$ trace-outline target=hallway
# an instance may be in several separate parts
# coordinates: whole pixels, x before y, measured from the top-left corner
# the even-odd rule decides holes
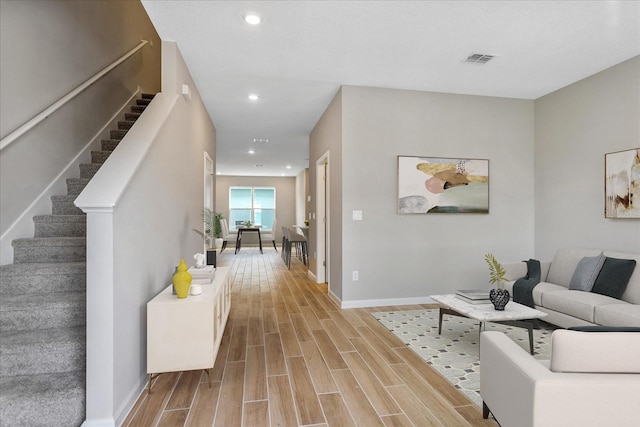
[[[152,394],[143,393],[125,421],[123,426],[368,426],[496,426],[495,421],[482,420],[481,411],[371,316],[368,309],[341,310],[327,295],[326,285],[318,285],[308,280],[306,267],[296,258],[292,259],[291,271],[287,269],[278,253],[267,248],[262,256],[257,248],[245,248],[237,255],[228,250],[219,256],[219,265],[231,267],[232,303],[230,315],[213,373],[213,386],[209,388],[207,375],[202,371],[162,374],[154,384]],[[374,310],[384,311],[422,308],[422,306],[380,307]]]

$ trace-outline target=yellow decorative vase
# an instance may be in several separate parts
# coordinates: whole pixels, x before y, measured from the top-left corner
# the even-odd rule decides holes
[[[177,272],[173,276],[172,282],[178,298],[186,298],[189,292],[189,290],[192,280],[192,275],[187,271],[188,267],[182,258],[177,268]]]

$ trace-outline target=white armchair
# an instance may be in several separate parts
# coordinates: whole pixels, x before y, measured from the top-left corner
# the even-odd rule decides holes
[[[483,417],[487,418],[490,411],[502,427],[560,427],[573,426],[588,427],[613,426],[622,427],[639,425],[638,407],[640,399],[640,332],[583,332],[567,330],[555,330],[552,337],[552,360],[544,362],[537,361],[521,347],[501,332],[489,331],[481,333],[480,356],[481,369],[480,380],[480,393],[483,400]]]

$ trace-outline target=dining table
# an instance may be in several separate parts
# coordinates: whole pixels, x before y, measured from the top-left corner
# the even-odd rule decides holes
[[[236,243],[235,254],[236,254],[240,251],[242,238],[243,233],[248,232],[257,232],[259,243],[260,253],[263,254],[262,239],[261,241],[260,226],[238,226],[237,231]]]

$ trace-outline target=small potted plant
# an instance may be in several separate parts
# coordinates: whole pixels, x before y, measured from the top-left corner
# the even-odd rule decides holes
[[[485,260],[489,267],[489,273],[490,277],[489,282],[491,284],[495,284],[498,288],[491,289],[489,297],[496,310],[503,311],[510,298],[508,290],[504,289],[503,284],[508,280],[506,277],[506,271],[494,256],[490,253],[485,255]]]
[[[221,247],[223,242],[222,235],[222,229],[220,220],[222,219],[222,214],[218,212],[214,212],[208,208],[204,208],[201,215],[203,223],[203,230],[192,229],[203,238],[207,247],[207,264],[212,266],[215,262],[215,251]]]

